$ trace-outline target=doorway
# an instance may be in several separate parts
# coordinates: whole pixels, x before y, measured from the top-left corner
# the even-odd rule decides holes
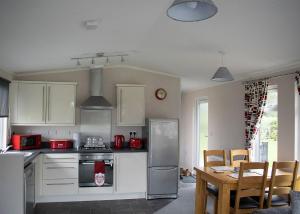
[[[196,152],[195,150],[196,164],[198,166],[203,166],[204,162],[203,155],[203,150],[206,150],[208,147],[208,99],[206,98],[201,98],[197,100],[196,105]]]

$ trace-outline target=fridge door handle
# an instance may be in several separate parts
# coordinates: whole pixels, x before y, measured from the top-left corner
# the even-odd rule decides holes
[[[173,170],[179,168],[175,166],[173,167],[152,167],[152,169],[157,170]]]

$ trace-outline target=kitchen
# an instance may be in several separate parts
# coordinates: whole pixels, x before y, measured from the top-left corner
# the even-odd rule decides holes
[[[25,158],[26,164],[32,160],[35,164],[35,194],[34,203],[49,202],[104,200],[147,198],[147,165],[147,157],[148,149],[145,143],[141,149],[139,142],[132,141],[132,147],[137,149],[124,148],[114,148],[115,134],[118,141],[123,141],[123,147],[130,147],[126,145],[130,138],[129,133],[134,133],[137,139],[145,138],[147,129],[144,125],[147,125],[145,118],[179,118],[179,109],[168,110],[169,106],[180,102],[180,82],[178,78],[139,70],[125,66],[114,68],[103,68],[92,70],[87,69],[74,71],[65,71],[45,74],[21,75],[16,75],[10,86],[10,101],[15,96],[13,87],[24,83],[52,84],[64,84],[72,88],[76,88],[75,93],[74,106],[75,124],[28,124],[20,123],[11,116],[12,133],[32,135],[37,134],[42,134],[42,142],[52,139],[71,139],[80,133],[82,142],[97,132],[97,136],[101,136],[100,140],[96,138],[98,142],[108,142],[112,144],[98,150],[80,149],[80,153],[76,148],[64,149],[42,149],[37,152],[33,150],[27,150],[33,153],[29,158]],[[120,105],[117,97],[121,94],[117,91],[128,87],[136,87],[143,90],[144,98],[140,103],[135,95],[133,99],[135,106],[141,107],[145,106],[145,113],[139,123],[120,125],[118,113]],[[83,106],[91,93],[98,96],[101,90],[108,103],[112,103],[112,107],[106,107],[99,110],[91,110],[89,105]],[[105,182],[102,187],[94,187],[95,183],[90,181],[94,179],[94,167],[92,163],[96,160],[105,162]],[[155,97],[155,90],[163,87],[168,93],[166,99],[160,100]],[[95,89],[93,93],[89,78],[94,70],[100,76],[93,76],[92,80],[98,79]],[[64,115],[57,117],[51,112],[50,117],[59,119],[69,117],[67,110],[63,109]],[[36,102],[30,101],[31,108],[36,108]],[[65,93],[60,90],[58,94],[62,97]],[[56,98],[49,96],[53,103]],[[72,103],[69,95],[67,102]],[[55,92],[52,86],[50,93]],[[103,126],[103,121],[109,121]],[[120,135],[125,137],[125,142]],[[127,120],[132,118],[127,116]],[[95,140],[91,137],[91,141]]]

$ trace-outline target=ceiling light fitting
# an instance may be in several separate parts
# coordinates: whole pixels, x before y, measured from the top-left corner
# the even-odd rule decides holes
[[[193,22],[205,20],[213,16],[217,13],[218,9],[217,7],[212,0],[175,0],[172,5],[168,8],[167,12],[167,16],[177,21],[188,22]]]
[[[224,66],[224,57],[225,53],[221,51],[219,51],[219,54],[223,55],[222,56],[222,66],[218,68],[214,75],[213,76],[211,80],[219,82],[222,82],[233,81],[234,79],[232,75],[228,69],[228,68]]]
[[[78,58],[77,60],[77,66],[80,66],[81,64]]]
[[[79,57],[70,58],[72,59],[70,60],[75,60],[77,61],[76,65],[78,66],[82,65],[81,64],[80,60],[91,60],[90,63],[91,65],[95,65],[96,59],[102,58],[106,58],[106,64],[110,64],[110,58],[116,57],[120,57],[121,64],[125,62],[125,56],[129,56],[130,55],[126,53],[110,54],[101,53],[97,53],[91,56]]]

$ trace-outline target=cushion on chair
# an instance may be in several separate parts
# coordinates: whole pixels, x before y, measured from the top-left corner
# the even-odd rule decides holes
[[[262,209],[254,211],[253,214],[292,214],[292,209],[289,207],[280,207],[276,208]]]
[[[272,198],[271,205],[272,207],[281,206],[288,206],[289,204],[288,197],[273,195]]]
[[[239,208],[242,209],[248,209],[257,208],[259,207],[259,203],[255,200],[250,197],[243,197],[245,198],[240,198],[240,204]],[[235,196],[231,195],[230,203],[231,207],[235,207]]]
[[[290,194],[291,198],[291,202],[292,214],[300,214],[300,192],[295,191],[291,191]]]
[[[215,186],[215,185],[208,183],[207,186],[207,191],[211,194],[217,197],[218,195],[218,187]]]

